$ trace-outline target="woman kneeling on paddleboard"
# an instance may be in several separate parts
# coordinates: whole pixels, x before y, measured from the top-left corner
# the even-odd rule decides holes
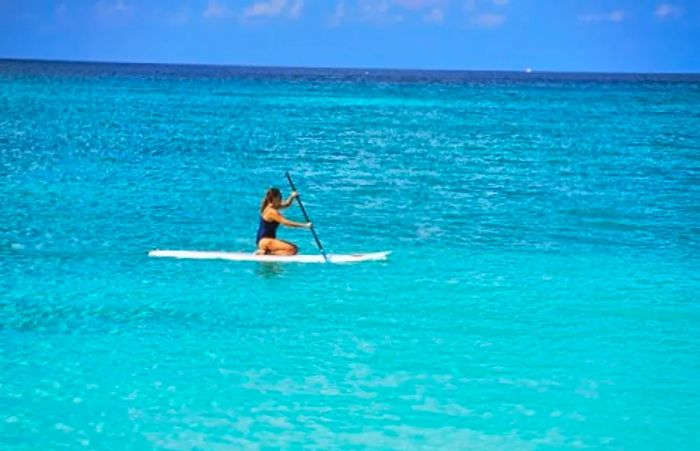
[[[298,192],[292,192],[288,199],[283,202],[280,190],[276,188],[270,188],[267,191],[260,207],[260,221],[257,236],[257,242],[258,248],[256,254],[289,255],[293,255],[297,254],[298,250],[297,246],[292,243],[277,239],[276,234],[279,223],[289,227],[304,228],[311,228],[311,222],[304,223],[289,221],[280,214],[279,210],[289,207],[294,199],[298,196]]]

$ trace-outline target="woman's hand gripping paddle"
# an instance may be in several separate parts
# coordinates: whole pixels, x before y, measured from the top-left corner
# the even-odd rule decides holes
[[[312,224],[310,229],[317,245],[326,263],[328,262],[328,258],[319,239],[315,230],[313,224],[310,219],[302,202],[300,196],[297,195],[296,198],[304,216],[307,222]],[[285,172],[286,176],[291,187],[292,191],[297,191],[289,173],[290,172]]]

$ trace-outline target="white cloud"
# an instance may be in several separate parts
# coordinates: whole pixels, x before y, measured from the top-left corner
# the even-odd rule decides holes
[[[391,4],[388,0],[359,0],[358,2],[359,12],[359,19],[370,23],[379,24],[385,24],[393,22],[401,22],[404,18],[401,14],[397,14]]]
[[[299,18],[304,4],[303,0],[292,0],[291,2],[288,0],[263,0],[254,3],[245,8],[243,15],[243,19],[251,19],[263,17],[273,17],[282,15],[286,15],[293,19]]]
[[[582,22],[613,22],[618,23],[623,21],[628,16],[624,11],[620,9],[616,9],[616,10],[604,13],[586,14],[582,14],[577,18]]]
[[[107,1],[101,0],[96,3],[96,9],[98,14],[103,17],[128,17],[132,15],[135,9],[130,5],[121,0]]]
[[[682,7],[677,5],[666,3],[662,3],[657,6],[655,12],[655,16],[664,19],[673,18],[677,18],[683,15],[684,11]]]
[[[619,9],[612,11],[603,13],[599,13],[587,14],[579,15],[579,20],[583,22],[610,22],[619,23],[626,19],[626,15],[625,11]]]
[[[437,8],[433,8],[431,11],[424,16],[424,20],[427,22],[435,24],[441,24],[444,20],[444,13],[441,9]]]
[[[484,13],[476,15],[472,18],[472,22],[476,25],[485,28],[491,28],[499,26],[506,22],[506,16],[502,14]]]
[[[361,8],[365,14],[374,15],[382,15],[388,13],[390,5],[387,0],[361,0]]]
[[[225,4],[220,2],[217,0],[209,0],[205,9],[201,15],[205,18],[220,18],[225,16],[229,14],[229,8]]]
[[[477,10],[482,9],[486,6],[487,7],[493,5],[501,7],[507,6],[509,4],[509,0],[462,0],[462,9],[467,12],[473,12]]]
[[[333,14],[330,19],[329,25],[333,27],[337,27],[341,25],[345,18],[346,14],[346,9],[345,0],[340,0],[336,5]]]
[[[418,10],[423,9],[429,7],[436,7],[443,3],[443,0],[391,0],[396,5],[402,7],[406,9],[414,10]]]
[[[290,5],[289,12],[289,16],[294,19],[298,18],[300,15],[304,4],[303,0],[296,0]]]
[[[95,14],[97,19],[102,22],[114,26],[125,26],[131,21],[134,15],[135,9],[132,5],[127,3],[123,0],[99,0],[95,5]],[[67,20],[67,15],[62,16]],[[67,9],[63,12],[67,14]],[[61,10],[57,12],[61,15]]]

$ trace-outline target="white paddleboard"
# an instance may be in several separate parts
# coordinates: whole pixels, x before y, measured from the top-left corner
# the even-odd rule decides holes
[[[315,255],[297,255],[289,256],[263,255],[251,253],[235,252],[205,251],[165,250],[154,250],[147,253],[151,257],[166,257],[182,259],[213,259],[235,261],[278,262],[317,263],[325,263],[323,256],[319,254]],[[328,263],[353,263],[358,262],[386,260],[390,251],[380,252],[352,254],[328,254]]]

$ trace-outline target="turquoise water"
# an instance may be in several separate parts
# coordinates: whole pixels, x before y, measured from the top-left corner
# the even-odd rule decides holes
[[[693,450],[700,448],[700,289],[700,77],[686,76],[393,72],[39,63],[0,61],[0,447],[7,449],[230,449],[305,445],[320,448],[560,449],[568,448]],[[390,261],[352,265],[266,264],[148,259],[150,249],[253,251],[259,201],[268,185],[288,190],[283,172],[291,171],[326,249],[340,253],[393,250]],[[303,253],[316,252],[309,232],[285,229],[282,236],[299,244]],[[296,207],[287,216],[302,220]]]

